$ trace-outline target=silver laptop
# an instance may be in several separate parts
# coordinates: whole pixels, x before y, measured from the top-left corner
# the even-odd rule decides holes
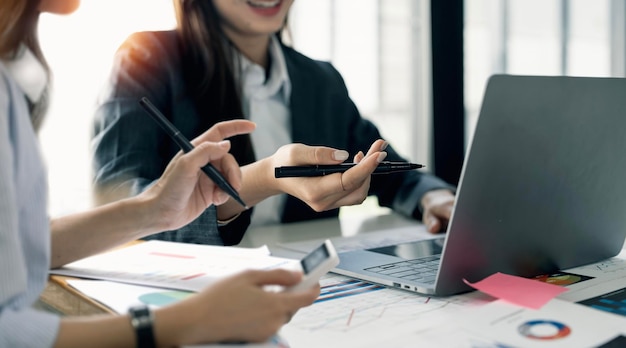
[[[473,138],[467,152],[457,193],[455,208],[445,237],[373,249],[340,253],[340,263],[334,272],[373,282],[425,294],[450,295],[471,290],[462,280],[477,281],[496,272],[530,277],[599,261],[614,256],[621,250],[626,234],[626,91],[626,79],[608,78],[525,76],[496,75],[489,80]]]

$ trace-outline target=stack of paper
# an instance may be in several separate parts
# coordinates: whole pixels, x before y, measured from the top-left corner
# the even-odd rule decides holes
[[[269,249],[265,247],[253,249],[168,242],[162,241],[148,241],[83,259],[51,271],[52,274],[94,279],[108,280],[132,284],[190,291],[199,291],[216,280],[248,269],[271,269],[275,268],[298,269],[299,265],[298,260],[275,257],[269,255]]]

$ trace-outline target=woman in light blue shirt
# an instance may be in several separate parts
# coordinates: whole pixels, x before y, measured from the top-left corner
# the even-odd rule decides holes
[[[151,234],[185,225],[212,204],[221,204],[229,198],[198,170],[209,161],[224,173],[235,188],[241,188],[241,173],[235,159],[229,154],[230,142],[221,139],[237,134],[247,134],[255,128],[252,122],[241,120],[220,123],[194,140],[195,149],[189,153],[177,155],[154,186],[140,195],[75,215],[49,220],[46,207],[47,195],[46,173],[37,143],[36,132],[45,111],[49,74],[37,40],[37,21],[40,12],[71,13],[78,5],[78,0],[1,0],[0,5],[0,320],[0,347],[102,346],[121,347],[177,346],[187,344],[233,340],[262,341],[274,334],[300,307],[311,304],[319,293],[319,286],[299,293],[272,293],[262,290],[265,284],[294,285],[301,275],[285,271],[249,271],[224,280],[188,299],[152,312],[146,307],[132,310],[128,315],[109,315],[90,318],[64,318],[32,309],[46,283],[50,269]]]

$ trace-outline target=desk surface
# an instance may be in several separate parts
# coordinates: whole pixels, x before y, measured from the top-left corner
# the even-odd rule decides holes
[[[289,252],[280,246],[283,244],[303,241],[342,237],[350,237],[367,233],[376,232],[388,229],[398,228],[410,226],[421,226],[421,224],[413,220],[394,213],[388,213],[386,214],[374,215],[370,216],[362,215],[356,215],[339,219],[335,218],[323,219],[309,221],[252,228],[246,232],[239,246],[244,247],[258,247],[263,245],[267,245],[273,253],[282,256],[291,256],[296,257],[300,255],[285,255]]]
[[[71,277],[57,276],[55,275],[50,277],[46,287],[40,297],[38,305],[43,308],[62,315],[69,315],[73,316],[101,314],[106,313],[114,313],[109,308],[83,295],[69,286],[65,281]]]
[[[322,295],[315,305],[301,309],[279,333],[292,347],[321,347],[325,346],[366,347],[392,346],[397,347],[436,346],[501,346],[498,341],[520,343],[512,346],[536,346],[526,338],[520,336],[519,326],[528,324],[528,320],[549,317],[574,326],[571,337],[564,339],[561,346],[579,346],[579,338],[595,343],[581,346],[598,346],[597,342],[605,342],[614,337],[626,339],[626,318],[572,304],[602,294],[619,293],[619,289],[626,289],[626,250],[621,257],[565,271],[588,279],[567,287],[568,291],[540,312],[503,304],[480,292],[473,292],[445,298],[431,297],[383,287],[329,273],[322,281]],[[397,233],[388,231],[377,233],[373,232],[393,229],[411,235],[420,228],[420,224],[394,214],[369,217],[332,219],[250,229],[239,246],[246,247],[268,246],[273,253],[291,251],[313,240],[342,237],[341,242],[357,237],[369,240],[382,235],[392,235]],[[63,314],[86,315],[111,312],[107,308],[85,297],[65,284],[65,277],[53,276],[41,298],[42,304]],[[513,322],[505,328],[493,327],[494,323],[509,323],[512,316],[526,322]],[[603,322],[604,333],[598,333],[597,322]]]

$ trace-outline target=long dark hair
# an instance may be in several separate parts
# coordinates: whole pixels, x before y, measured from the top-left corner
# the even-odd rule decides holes
[[[212,1],[202,0],[174,0],[177,22],[177,28],[181,41],[183,56],[183,66],[187,72],[186,79],[191,85],[195,94],[205,96],[211,90],[211,86],[215,85],[219,104],[212,106],[221,109],[226,108],[227,101],[233,97],[239,97],[233,74],[234,70],[233,63],[234,52],[232,47],[225,42],[226,38],[220,26],[219,16]],[[233,88],[237,93],[233,95]]]
[[[209,128],[214,122],[238,118],[245,118],[241,105],[241,92],[239,84],[235,79],[236,71],[239,67],[234,64],[237,56],[236,49],[224,33],[220,25],[220,17],[214,5],[212,0],[173,0],[177,21],[177,29],[181,44],[182,58],[182,63],[186,85],[193,97],[200,117],[206,117],[209,121],[204,125]],[[248,135],[235,137],[232,141],[232,152],[241,165],[251,163],[254,159],[250,140]]]
[[[43,66],[48,76],[49,82],[51,75],[49,66],[46,61],[41,49],[37,33],[39,14],[37,8],[39,0],[2,0],[2,4],[0,7],[0,58],[5,59],[14,59],[19,55],[22,44],[31,50]],[[34,102],[28,101],[30,110],[31,121],[35,130],[39,130],[44,118],[49,102],[49,97],[50,83],[48,83],[40,99]]]

